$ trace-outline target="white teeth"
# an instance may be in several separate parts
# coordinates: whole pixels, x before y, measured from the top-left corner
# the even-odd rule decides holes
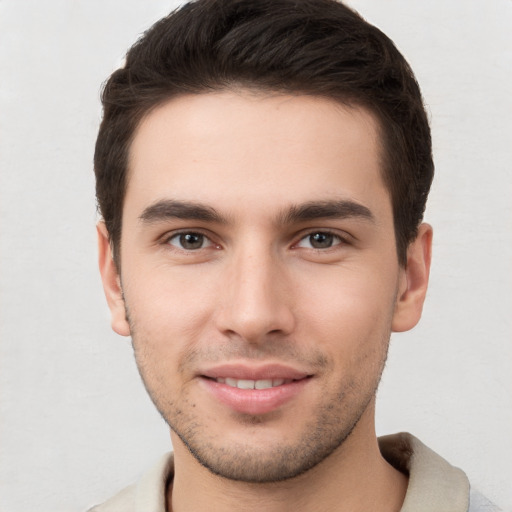
[[[254,388],[257,389],[267,389],[273,387],[273,381],[271,380],[257,380],[256,382],[255,380],[255,384]]]
[[[266,389],[283,385],[283,384],[292,382],[292,379],[264,379],[258,380],[240,379],[236,379],[227,377],[225,378],[216,378],[215,380],[220,383],[225,384],[231,387],[236,387],[240,389]]]
[[[257,381],[251,380],[240,379],[237,383],[237,387],[240,389],[254,389]]]

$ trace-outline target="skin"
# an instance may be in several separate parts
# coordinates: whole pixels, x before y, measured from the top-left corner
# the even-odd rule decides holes
[[[175,478],[168,494],[168,510],[235,510],[243,501],[245,510],[399,510],[406,491],[406,478],[380,456],[374,428],[375,394],[384,364],[391,332],[411,329],[419,320],[428,282],[432,229],[424,223],[410,246],[405,269],[398,264],[390,196],[381,178],[378,127],[373,115],[361,108],[349,108],[319,97],[257,94],[241,90],[179,97],[151,112],[140,125],[132,143],[120,249],[121,275],[117,274],[105,226],[99,223],[100,268],[115,332],[132,338],[138,367],[151,398],[170,426],[175,456]],[[259,369],[276,363],[306,376],[298,392],[270,411],[236,410],[217,399],[205,374],[226,362],[237,368]]]

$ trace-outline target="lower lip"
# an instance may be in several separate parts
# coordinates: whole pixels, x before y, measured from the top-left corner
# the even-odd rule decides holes
[[[290,401],[299,394],[310,380],[310,378],[306,378],[271,388],[257,390],[255,389],[241,389],[223,384],[211,379],[201,377],[201,381],[208,391],[213,394],[218,401],[239,413],[254,415],[259,415],[269,413],[277,409]]]

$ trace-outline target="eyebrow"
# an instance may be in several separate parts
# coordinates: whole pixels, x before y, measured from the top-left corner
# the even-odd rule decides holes
[[[215,210],[208,206],[193,202],[168,199],[166,200],[161,200],[147,207],[139,217],[142,222],[150,224],[171,219],[195,220],[209,222],[214,222],[223,224],[227,224],[227,219],[223,217]]]
[[[372,222],[376,221],[370,209],[365,206],[351,200],[328,200],[324,201],[312,201],[297,205],[293,205],[281,214],[279,219],[282,224],[289,224],[320,219],[333,219],[356,218]]]
[[[293,205],[285,209],[277,218],[277,224],[286,225],[319,219],[332,219],[355,218],[374,222],[374,217],[371,211],[365,206],[351,200],[326,200],[322,201],[312,201],[297,205]],[[138,219],[144,223],[149,224],[172,219],[194,220],[224,224],[229,224],[228,219],[220,214],[212,207],[195,202],[167,199],[158,201],[144,209]]]

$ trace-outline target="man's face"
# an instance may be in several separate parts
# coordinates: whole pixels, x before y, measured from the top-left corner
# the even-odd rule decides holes
[[[372,432],[374,396],[385,361],[390,333],[396,320],[399,298],[407,286],[406,272],[398,265],[390,197],[381,178],[379,141],[375,119],[363,109],[343,107],[332,101],[315,97],[221,92],[177,98],[150,113],[137,130],[131,149],[121,245],[121,283],[128,320],[113,307],[113,326],[119,333],[132,335],[138,367],[153,401],[173,430],[173,443],[185,443],[200,463],[228,478],[250,481],[271,481],[292,477],[318,464],[341,446],[346,437],[364,439]]]

